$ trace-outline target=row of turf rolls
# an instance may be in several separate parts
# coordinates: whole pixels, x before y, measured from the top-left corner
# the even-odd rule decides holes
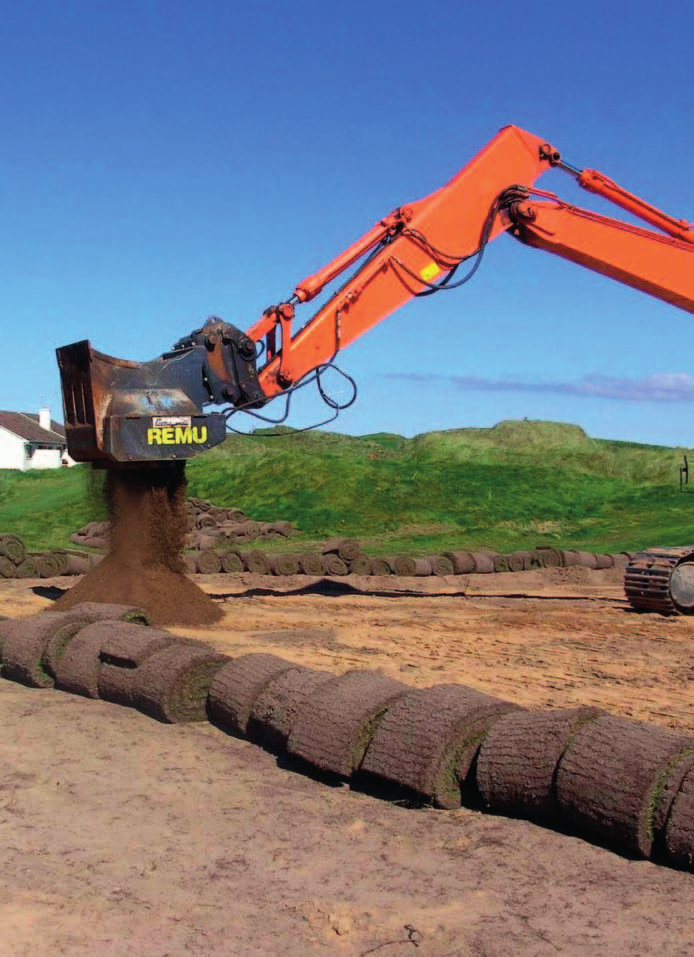
[[[23,540],[15,534],[0,534],[0,579],[50,578],[65,575],[81,574],[90,567],[90,556],[80,556],[69,550],[55,550],[43,552],[29,552]]]
[[[159,720],[174,723],[206,719],[208,690],[214,671],[229,659],[201,641],[175,636],[169,632],[151,627],[148,613],[135,607],[86,602],[65,611],[42,613],[28,618],[0,620],[0,657],[2,677],[35,688],[54,688],[91,698],[99,698],[135,708]]]
[[[284,576],[302,574],[316,576],[344,576],[350,574],[381,577],[393,575],[411,577],[445,576],[467,574],[484,574],[545,568],[580,566],[592,569],[602,569],[627,566],[628,554],[600,554],[544,547],[505,554],[489,551],[457,551],[424,557],[402,556],[372,557],[365,554],[360,543],[352,539],[336,539],[325,543],[320,551],[301,553],[271,553],[260,549],[244,550],[206,548],[183,556],[188,574],[207,574],[251,572],[258,574]]]
[[[694,737],[606,713],[596,708],[525,710],[510,702],[459,684],[443,684],[417,690],[379,672],[352,670],[338,676],[297,665],[271,654],[248,654],[224,664],[214,676],[208,699],[213,722],[274,752],[283,752],[314,770],[391,799],[403,799],[448,809],[471,805],[573,831],[634,857],[647,858],[694,870]]]
[[[84,603],[64,612],[44,612],[29,618],[0,621],[1,676],[32,687],[57,689],[133,707],[158,720],[174,723],[209,720],[227,733],[242,736],[311,770],[382,796],[449,809],[471,805],[569,830],[633,856],[694,870],[694,737],[606,713],[596,708],[526,710],[513,703],[457,683],[416,689],[377,671],[354,669],[339,675],[302,666],[271,654],[254,653],[232,658],[203,643],[151,627],[146,612],[129,606]]]

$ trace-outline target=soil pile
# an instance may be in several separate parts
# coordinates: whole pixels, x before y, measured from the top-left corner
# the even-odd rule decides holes
[[[214,623],[222,617],[221,609],[185,575],[182,554],[187,525],[185,498],[186,481],[183,464],[177,463],[162,468],[115,470],[109,472],[105,484],[111,523],[111,549],[105,559],[91,571],[56,603],[56,608],[65,609],[85,601],[109,602],[133,605],[146,609],[155,624],[205,625]]]

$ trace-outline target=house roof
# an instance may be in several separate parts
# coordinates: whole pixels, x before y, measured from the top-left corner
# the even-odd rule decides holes
[[[51,430],[43,429],[39,424],[39,416],[34,414],[5,411],[0,410],[0,426],[25,441],[56,446],[65,447],[66,443],[64,427],[59,423],[51,420]]]

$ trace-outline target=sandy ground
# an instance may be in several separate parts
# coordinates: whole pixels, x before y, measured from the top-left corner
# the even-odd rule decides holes
[[[168,726],[112,704],[0,682],[1,749],[0,810],[2,869],[0,876],[0,954],[15,957],[51,955],[144,955],[148,957],[334,954],[388,957],[598,955],[694,954],[694,875],[623,857],[572,836],[473,810],[439,811],[401,807],[345,788],[333,788],[280,765],[274,757],[207,724]],[[225,609],[224,621],[210,629],[170,629],[196,636],[232,655],[261,650],[339,673],[353,667],[378,668],[418,687],[454,680],[528,706],[595,704],[615,713],[687,730],[692,726],[694,620],[634,614],[623,599],[620,573],[569,569],[433,580],[379,580],[374,594],[361,593],[366,580],[315,582],[222,576],[198,579]],[[66,580],[0,582],[0,615],[23,616],[49,607]]]

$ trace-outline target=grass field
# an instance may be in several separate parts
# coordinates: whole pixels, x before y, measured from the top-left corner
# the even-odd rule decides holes
[[[653,544],[677,545],[694,543],[694,494],[680,493],[678,467],[689,450],[592,439],[576,426],[537,421],[505,421],[490,429],[466,429],[427,433],[408,440],[392,433],[354,437],[325,432],[259,431],[248,437],[230,436],[224,444],[188,464],[189,493],[220,505],[239,507],[257,521],[291,520],[303,534],[286,548],[339,535],[359,538],[372,555],[402,550],[424,554],[461,547],[488,547],[504,551],[548,542],[587,550],[632,551]],[[32,549],[69,545],[69,535],[88,521],[106,517],[99,480],[86,465],[70,469],[24,473],[0,471],[0,531],[21,535]]]

